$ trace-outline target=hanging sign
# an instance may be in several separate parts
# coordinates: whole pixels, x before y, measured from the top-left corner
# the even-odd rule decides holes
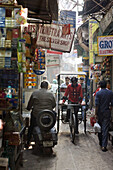
[[[58,51],[65,52],[70,52],[71,50],[72,45],[74,37],[75,30],[74,28],[70,28],[70,34],[68,34],[64,35],[63,32],[63,25],[55,24],[45,24],[41,25],[40,23],[39,28],[37,35],[37,44],[40,48],[41,47],[49,49],[48,48]]]
[[[97,37],[98,47],[98,56],[113,56],[113,36],[99,36]]]

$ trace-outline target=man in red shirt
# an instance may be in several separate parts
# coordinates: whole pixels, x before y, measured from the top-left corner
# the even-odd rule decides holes
[[[68,96],[68,102],[73,104],[77,104],[82,102],[83,97],[82,88],[80,84],[78,83],[76,82],[78,82],[78,78],[74,77],[72,77],[71,80],[71,84],[69,84],[65,92],[63,99],[63,102],[64,104]],[[67,119],[69,119],[70,115],[70,108],[68,108],[67,113]],[[75,107],[75,114],[76,116],[79,110],[79,107]]]
[[[73,103],[81,103],[83,98],[82,88],[80,84],[78,83],[76,82],[78,82],[78,78],[74,77],[72,77],[71,80],[71,84],[69,84],[65,92],[64,96],[63,103],[65,102],[65,98],[68,96],[69,96],[68,99],[70,101]]]

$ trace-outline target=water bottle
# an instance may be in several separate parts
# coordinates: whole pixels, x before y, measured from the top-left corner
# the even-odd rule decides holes
[[[11,86],[8,86],[7,90],[6,91],[6,98],[12,98],[12,90]]]

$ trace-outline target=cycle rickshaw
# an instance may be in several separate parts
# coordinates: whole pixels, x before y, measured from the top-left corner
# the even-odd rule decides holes
[[[88,108],[88,102],[87,87],[87,74],[84,72],[78,72],[73,74],[71,73],[67,73],[63,74],[63,73],[58,75],[58,104],[57,102],[58,106],[58,115],[57,120],[58,118],[57,125],[57,129],[58,133],[59,131],[60,126],[59,128],[60,123],[58,122],[62,121],[62,123],[64,123],[63,120],[63,114],[62,116],[63,112],[61,110],[61,105],[60,100],[61,102],[61,97],[60,93],[61,93],[60,87],[60,83],[61,77],[69,76],[72,77],[74,76],[78,78],[83,77],[84,77],[85,88],[84,103],[80,104],[79,103],[77,104],[74,103],[72,104],[67,103],[64,105],[71,106],[72,109],[73,107],[73,112],[71,108],[70,110],[70,117],[69,122],[70,132],[73,144],[75,139],[75,134],[79,133],[78,132],[78,127],[80,122],[81,124],[82,120],[81,115],[82,114],[83,108],[83,106],[85,106],[84,109],[84,121],[83,119],[84,125],[84,133],[86,133],[86,112]],[[76,113],[75,114],[76,107],[79,107],[79,110],[78,113]],[[79,113],[81,113],[81,114],[77,114]]]

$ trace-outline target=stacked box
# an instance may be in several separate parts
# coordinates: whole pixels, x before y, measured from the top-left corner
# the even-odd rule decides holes
[[[10,68],[11,66],[11,56],[12,52],[8,50],[6,50],[5,53],[5,68]]]
[[[5,50],[0,50],[0,68],[3,68],[5,65]]]
[[[8,158],[4,158],[0,157],[0,170],[8,170]]]

